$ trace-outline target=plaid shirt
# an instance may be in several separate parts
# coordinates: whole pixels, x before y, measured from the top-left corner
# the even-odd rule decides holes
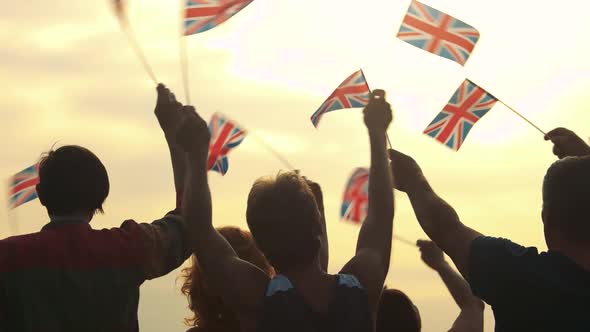
[[[93,230],[88,223],[76,221],[53,221],[43,227],[41,232],[0,240],[0,331],[110,331],[139,331],[137,313],[139,298],[139,287],[144,281],[165,275],[180,266],[190,255],[184,236],[184,222],[180,216],[173,212],[150,224],[139,224],[131,220],[125,221],[120,228]]]

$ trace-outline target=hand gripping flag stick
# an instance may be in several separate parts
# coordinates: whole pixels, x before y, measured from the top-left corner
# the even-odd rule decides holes
[[[114,7],[115,13],[119,21],[121,28],[126,36],[132,48],[136,55],[139,59],[147,73],[157,86],[158,82],[154,73],[146,58],[142,49],[139,44],[135,35],[134,31],[129,23],[128,16],[127,18],[125,5],[122,0],[114,0]]]
[[[392,149],[393,149],[388,133],[386,131],[386,136],[388,144],[391,150]],[[362,69],[362,68],[360,69],[361,73],[365,79],[365,82],[366,80],[367,82],[366,77]],[[371,91],[369,84],[368,86],[368,82],[366,83],[369,88],[369,93],[372,93],[372,89]]]

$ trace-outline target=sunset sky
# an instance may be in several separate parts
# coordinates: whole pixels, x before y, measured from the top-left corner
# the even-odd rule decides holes
[[[455,207],[464,223],[488,235],[500,236],[545,250],[540,217],[542,177],[554,158],[542,135],[500,104],[477,123],[459,152],[454,152],[421,133],[441,109],[466,76],[525,115],[546,131],[562,125],[587,138],[590,134],[590,48],[587,43],[590,32],[590,4],[585,0],[545,1],[521,0],[433,0],[423,1],[476,27],[482,36],[465,68],[409,45],[395,38],[410,1],[374,0],[257,0],[219,28],[188,38],[192,101],[206,121],[216,110],[226,114],[282,152],[294,166],[323,186],[330,239],[330,272],[337,272],[353,254],[359,227],[339,221],[338,211],[345,183],[353,168],[369,166],[368,140],[360,109],[339,111],[325,115],[317,131],[308,118],[342,80],[362,66],[371,88],[384,88],[395,111],[395,121],[388,132],[396,148],[415,157],[439,194]],[[93,228],[116,227],[125,219],[152,221],[174,207],[174,191],[168,151],[154,115],[155,87],[132,52],[111,11],[109,1],[4,1],[0,15],[0,151],[0,178],[4,179],[32,164],[53,145],[78,144],[92,149],[107,166],[112,188],[103,214],[92,221]],[[132,25],[159,80],[168,85],[183,102],[178,46],[180,4],[172,1],[130,1],[129,12]],[[421,262],[417,249],[395,241],[387,286],[406,291],[420,308],[425,332],[447,331],[459,312],[437,275]],[[225,178],[210,172],[215,224],[245,226],[246,196],[254,179],[262,175],[274,174],[284,166],[249,136],[230,156],[230,169]],[[175,283],[178,270],[164,278],[144,284],[141,291],[140,326],[142,331],[186,331],[181,320],[189,313]],[[10,212],[0,203],[0,238],[37,231],[48,221],[44,210],[37,200]],[[413,240],[425,237],[404,194],[396,192],[395,234]],[[486,310],[486,331],[493,331],[493,318],[489,306]]]

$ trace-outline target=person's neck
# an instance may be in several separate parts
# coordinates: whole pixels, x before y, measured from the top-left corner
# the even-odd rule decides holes
[[[64,215],[49,215],[51,221],[54,222],[78,222],[89,223],[92,219],[92,214],[79,212],[81,213],[75,213]]]
[[[311,307],[314,312],[326,312],[328,309],[333,297],[334,279],[335,278],[322,269],[319,263],[319,259],[315,259],[313,263],[303,267],[294,268],[294,269],[282,272],[292,283],[307,304]]]
[[[303,285],[315,283],[320,280],[325,279],[330,276],[326,272],[321,269],[318,259],[315,259],[312,263],[305,266],[301,266],[283,271],[279,271],[295,284]]]
[[[565,242],[558,245],[555,245],[550,248],[550,250],[559,252],[573,261],[587,271],[590,272],[590,246],[588,245],[568,242]]]

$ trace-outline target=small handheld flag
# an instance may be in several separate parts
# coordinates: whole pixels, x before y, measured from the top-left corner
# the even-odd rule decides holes
[[[412,2],[402,24],[398,34],[398,38],[412,45],[432,53],[451,60],[463,65],[466,63],[480,36],[478,31],[471,26],[451,16],[419,2],[412,0]]]
[[[355,169],[346,186],[340,212],[341,218],[356,223],[362,223],[367,215],[369,193],[368,195],[369,175],[369,169],[365,168],[359,168]]]
[[[208,169],[214,171],[219,172],[222,176],[227,173],[229,166],[227,155],[229,151],[241,144],[245,137],[246,131],[242,129],[230,120],[217,113],[215,113],[212,117],[209,124],[209,129],[211,136],[208,159]]]
[[[362,70],[359,70],[348,77],[328,98],[311,117],[312,124],[317,128],[322,117],[325,113],[341,109],[365,107],[369,103],[370,90]]]
[[[451,98],[449,102],[425,130],[424,133],[432,137],[443,144],[456,151],[460,148],[469,132],[477,121],[487,113],[495,104],[498,100],[483,89],[468,80],[465,80]]]
[[[189,35],[201,33],[209,30],[221,24],[236,14],[250,4],[254,0],[188,0],[186,4],[184,26],[184,35]]]
[[[9,208],[13,209],[19,206],[35,199],[38,197],[36,191],[36,186],[39,182],[38,173],[38,164],[29,167],[18,173],[11,178],[9,182]]]

